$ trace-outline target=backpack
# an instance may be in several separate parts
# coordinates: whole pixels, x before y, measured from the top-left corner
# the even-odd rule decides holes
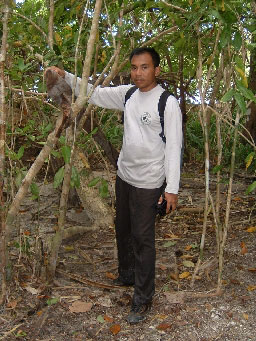
[[[162,139],[165,144],[166,142],[166,138],[164,134],[164,113],[166,105],[167,100],[170,95],[174,96],[173,95],[173,94],[166,90],[161,94],[158,104],[158,109],[160,120],[160,122],[162,130],[160,134],[159,135]],[[126,103],[132,95],[138,88],[136,86],[132,86],[134,87],[129,88],[125,95],[125,100],[124,105],[125,107]],[[124,123],[124,112],[122,115],[122,123]]]

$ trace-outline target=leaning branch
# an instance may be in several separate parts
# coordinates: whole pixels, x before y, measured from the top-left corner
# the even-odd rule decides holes
[[[34,22],[32,20],[21,14],[16,11],[14,13],[18,16],[22,18],[27,21],[39,31],[44,37],[50,46],[49,42],[48,37],[44,31]]]

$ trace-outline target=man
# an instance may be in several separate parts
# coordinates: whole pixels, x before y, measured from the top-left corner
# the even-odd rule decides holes
[[[177,205],[180,174],[180,164],[182,141],[182,117],[177,100],[172,96],[167,99],[164,116],[164,132],[166,139],[165,144],[160,136],[161,130],[158,108],[158,104],[160,96],[164,90],[157,82],[157,77],[160,72],[160,58],[157,52],[152,48],[137,48],[130,54],[131,72],[131,78],[137,88],[125,105],[125,94],[132,85],[123,85],[116,87],[96,87],[90,99],[90,103],[106,108],[124,111],[124,132],[122,148],[119,156],[116,183],[116,235],[119,265],[118,269],[119,277],[113,282],[117,285],[134,285],[134,292],[131,310],[126,320],[133,325],[145,319],[146,313],[150,310],[155,289],[155,229],[156,203],[162,200],[161,196],[163,192],[167,203],[166,213],[175,209]],[[64,76],[67,83],[72,87],[73,75],[66,72]],[[75,91],[78,96],[80,79],[78,79]],[[88,85],[89,92],[92,85]]]

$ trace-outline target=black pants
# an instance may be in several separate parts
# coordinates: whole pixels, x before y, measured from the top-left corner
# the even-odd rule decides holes
[[[155,206],[162,192],[162,187],[154,189],[149,189],[137,188],[128,184],[117,176],[116,183],[116,236],[118,253],[119,269],[119,276],[127,282],[135,281],[133,303],[136,304],[143,304],[151,301],[155,291],[155,260],[156,256],[155,245],[155,223],[156,211]]]

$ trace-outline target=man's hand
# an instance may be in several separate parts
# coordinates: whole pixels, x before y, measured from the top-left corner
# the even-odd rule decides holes
[[[173,212],[176,209],[178,200],[178,194],[169,193],[165,192],[164,197],[167,202],[166,213],[169,213],[170,209],[170,207]],[[161,203],[163,199],[162,195],[159,199],[158,203]]]
[[[55,66],[51,66],[47,68],[46,67],[45,74],[46,76],[47,72],[48,71],[50,70],[56,72],[57,74],[63,78],[65,78],[65,71]]]

